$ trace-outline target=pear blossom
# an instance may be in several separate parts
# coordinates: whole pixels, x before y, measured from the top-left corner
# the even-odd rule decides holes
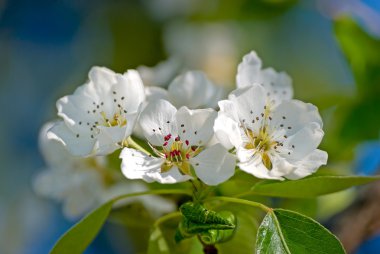
[[[238,165],[240,169],[259,178],[274,179],[298,179],[311,174],[327,162],[327,153],[317,148],[321,141],[324,134],[322,127],[322,120],[315,106],[298,100],[284,100],[275,106],[271,105],[266,96],[267,90],[261,85],[256,84],[233,91],[227,99],[219,102],[220,111],[214,125],[214,130],[219,141],[228,149],[235,148],[237,157],[239,161]]]
[[[262,62],[261,60],[254,51],[252,51],[243,57],[243,61],[238,65],[238,69],[236,78],[237,88],[243,88],[255,84],[261,84],[267,90],[266,95],[271,104],[275,105],[279,103],[284,100],[288,100],[292,99],[293,95],[292,81],[288,74],[284,72],[277,72],[272,68],[262,69]]]
[[[87,158],[72,156],[59,141],[47,139],[46,132],[55,124],[51,122],[44,125],[40,132],[39,143],[41,151],[47,165],[47,168],[40,172],[35,178],[33,182],[33,186],[35,191],[38,195],[58,201],[63,204],[63,214],[70,219],[74,219],[79,217],[114,197],[124,194],[145,191],[149,189],[143,184],[138,182],[126,181],[119,171],[110,169],[107,162],[107,157],[103,156],[87,157]],[[155,196],[129,198],[117,205],[124,205],[128,203],[141,202],[146,209],[154,216],[157,217],[165,213],[175,210],[175,204],[165,199]],[[151,202],[153,198],[156,202]]]
[[[216,144],[210,147],[205,147],[213,135],[213,126],[215,118],[217,114],[213,109],[201,109],[191,110],[186,107],[181,107],[178,111],[170,102],[163,100],[158,100],[147,105],[140,117],[140,123],[145,136],[155,154],[149,155],[143,152],[128,148],[124,148],[121,153],[122,164],[121,166],[123,174],[130,179],[142,179],[147,182],[151,182],[155,181],[166,184],[186,181],[197,177],[205,183],[209,185],[216,185],[228,179],[234,174],[235,162],[235,157],[229,153],[221,144]]]
[[[89,81],[75,90],[74,94],[62,98],[57,101],[58,116],[62,117],[63,121],[56,123],[48,133],[48,138],[57,140],[64,144],[73,155],[86,156],[93,154],[104,155],[111,153],[122,146],[127,137],[131,134],[134,127],[141,108],[141,104],[145,100],[144,87],[137,71],[130,70],[124,74],[117,74],[107,68],[101,67],[93,67],[89,73]]]

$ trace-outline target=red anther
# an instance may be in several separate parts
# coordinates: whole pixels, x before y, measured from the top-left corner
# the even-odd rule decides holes
[[[198,148],[196,146],[192,146],[191,149],[193,151],[194,151]]]
[[[169,134],[165,136],[164,139],[166,141],[170,140],[170,139],[172,135],[170,134]]]
[[[168,154],[165,154],[165,158],[167,159],[169,157]]]
[[[187,146],[189,145],[189,141],[187,139],[185,142]]]
[[[163,146],[167,146],[168,144],[168,142],[164,142]]]
[[[188,159],[190,159],[190,156],[187,152],[186,157]]]
[[[180,137],[178,135],[175,139],[175,141],[180,141]]]
[[[175,153],[178,157],[180,155],[180,151],[179,150],[175,150]]]
[[[170,157],[174,157],[175,155],[174,151],[171,151],[170,153]]]

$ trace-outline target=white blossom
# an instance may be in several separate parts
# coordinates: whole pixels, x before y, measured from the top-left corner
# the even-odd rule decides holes
[[[228,149],[235,148],[239,162],[238,166],[243,170],[259,178],[276,179],[296,179],[304,177],[316,171],[319,167],[327,163],[327,153],[317,149],[323,137],[322,120],[315,106],[296,100],[285,100],[275,106],[269,103],[266,96],[267,92],[263,86],[256,84],[232,91],[228,100],[219,101],[220,111],[214,125],[215,133],[220,142]]]
[[[200,178],[203,182],[209,185],[215,185],[227,180],[234,174],[235,163],[235,159],[222,145],[218,144],[206,148],[205,146],[213,136],[213,126],[216,115],[215,111],[211,109],[204,109],[190,110],[186,107],[182,107],[178,110],[166,100],[159,100],[149,104],[145,109],[141,115],[140,122],[145,136],[154,151],[154,157],[143,152],[128,148],[124,148],[120,156],[122,160],[122,171],[125,176],[130,179],[142,179],[147,182],[174,183],[186,181],[196,177]]]
[[[75,90],[74,94],[61,98],[57,102],[58,115],[63,118],[63,121],[57,123],[48,133],[48,138],[57,140],[64,144],[73,155],[86,156],[93,154],[104,155],[111,153],[122,146],[125,139],[131,134],[134,127],[141,108],[141,104],[145,99],[144,88],[138,73],[134,70],[130,70],[124,74],[117,74],[108,69],[100,67],[93,67],[89,73],[89,81]]]
[[[244,56],[242,62],[238,66],[238,70],[236,78],[237,88],[242,88],[256,84],[261,84],[267,90],[266,93],[267,97],[271,104],[275,105],[279,103],[283,100],[288,100],[292,99],[293,95],[292,81],[290,77],[284,72],[277,72],[272,68],[262,69],[262,61],[253,50],[251,52]]]
[[[33,187],[37,194],[57,201],[63,203],[63,212],[66,218],[74,219],[79,217],[114,197],[124,194],[146,191],[149,190],[143,183],[128,181],[123,177],[119,171],[108,168],[107,162],[107,158],[103,156],[89,157],[85,158],[72,156],[63,145],[55,140],[47,139],[46,132],[54,123],[48,123],[41,129],[39,142],[41,151],[48,167],[38,174],[34,180]],[[137,197],[126,199],[121,203],[122,205],[135,202],[141,202],[144,206],[152,215],[156,217],[165,213],[173,211],[175,207],[174,203],[162,198],[155,196],[149,196],[145,197]],[[155,202],[151,202],[154,197]]]

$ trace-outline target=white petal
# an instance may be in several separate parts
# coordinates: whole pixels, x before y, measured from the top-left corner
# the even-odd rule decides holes
[[[293,135],[287,138],[283,145],[284,150],[288,149],[290,151],[280,154],[289,159],[289,161],[294,163],[294,161],[300,160],[315,150],[319,145],[324,135],[323,131],[317,123],[313,122],[312,123],[306,124],[304,128],[303,128]]]
[[[148,173],[159,172],[161,171],[161,166],[164,162],[164,159],[160,158],[151,157],[144,153],[143,152],[128,148],[124,148],[121,153],[120,157],[122,161],[121,167],[123,175],[130,179],[142,179],[148,182],[152,182],[155,180],[148,176]]]
[[[235,171],[236,160],[234,156],[227,151],[222,145],[218,144],[208,148],[195,157],[190,159],[190,162],[193,166],[197,176],[205,183],[209,185],[216,185],[221,183],[227,180],[232,177]]]
[[[238,89],[234,91],[229,95],[229,99],[234,103],[241,121],[242,122],[253,131],[258,131],[262,125],[263,118],[262,115],[264,113],[266,104],[265,89],[260,85],[255,84],[255,85],[250,86],[242,89]]]
[[[169,86],[168,89],[170,99],[176,107],[186,106],[193,109],[197,108],[206,107],[215,107],[218,101],[223,94],[222,89],[211,82],[206,76],[203,72],[197,71],[189,71],[175,78]]]
[[[215,121],[214,127],[214,131],[216,136],[218,140],[224,147],[228,149],[232,149],[233,147],[237,148],[237,147],[241,146],[242,142],[240,131],[240,128],[238,122],[233,121],[232,119],[222,114],[219,114]]]
[[[241,88],[252,85],[252,84],[257,83],[257,78],[259,77],[262,64],[261,60],[260,59],[254,51],[252,51],[243,57],[243,61],[238,65],[238,70],[236,78],[237,88]]]
[[[96,141],[83,135],[79,134],[79,136],[71,131],[66,125],[63,121],[59,121],[49,130],[47,134],[47,138],[50,139],[56,140],[62,143],[70,152],[72,154],[76,156],[87,156],[93,153],[94,146]]]
[[[101,67],[95,66],[94,68],[93,66],[89,72],[89,79],[91,82],[91,84],[96,91],[96,94],[100,95],[103,94],[107,94],[110,89],[112,84],[116,82],[116,78],[115,80],[116,75],[113,71],[105,67]]]
[[[163,184],[172,184],[187,181],[193,178],[190,176],[181,174],[178,168],[174,166],[167,172],[162,173],[158,172],[149,172],[148,175],[153,180]]]
[[[328,154],[324,151],[317,149],[316,150],[302,160],[295,164],[296,168],[297,169],[285,176],[286,178],[294,180],[302,178],[307,176],[317,171],[317,170],[320,166],[325,165],[327,164]]]
[[[290,77],[287,73],[283,72],[277,72],[272,68],[268,68],[261,71],[261,83],[267,91],[267,94],[270,98],[270,100],[274,100],[276,105],[283,100],[290,100],[293,96],[293,92],[292,81]]]
[[[256,155],[252,157],[248,161],[237,163],[241,170],[242,170],[258,178],[269,179],[273,179],[282,180],[285,179],[278,174],[274,174],[270,172],[272,171],[266,168],[262,162],[262,159],[260,155]]]
[[[158,145],[162,146],[164,142],[164,137],[169,134],[176,138],[177,134],[177,128],[175,120],[175,116],[177,109],[171,104],[167,101],[163,100],[158,100],[148,104],[142,113],[140,119],[140,124],[144,132],[145,136],[152,145]]]
[[[317,124],[322,128],[323,123],[321,118],[318,112],[318,108],[310,103],[305,103],[301,101],[297,100],[293,100],[289,101],[284,101],[275,108],[272,115],[271,113],[272,119],[269,123],[270,128],[278,130],[283,129],[288,137],[292,135],[301,129],[307,124],[313,122]]]
[[[168,91],[160,87],[156,87],[152,86],[154,87],[146,87],[145,89],[146,99],[149,103],[150,102],[161,99],[164,100],[169,100],[169,98]]]
[[[214,134],[213,129],[214,122],[217,115],[216,111],[212,109],[202,109],[190,110],[186,107],[181,107],[176,114],[176,121],[178,130],[178,134],[182,140],[188,140],[190,143],[190,145],[196,145],[198,146],[207,144]]]
[[[119,104],[130,113],[135,113],[139,111],[140,105],[145,101],[145,95],[144,86],[140,77],[137,71],[133,70],[129,70],[122,75],[118,74],[116,76],[116,84],[112,88],[112,92],[117,94],[113,94],[113,98],[117,99],[117,104]],[[116,103],[114,108],[117,109]]]

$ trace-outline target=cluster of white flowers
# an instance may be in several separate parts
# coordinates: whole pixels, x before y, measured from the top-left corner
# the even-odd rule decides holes
[[[132,181],[120,179],[120,170],[109,171],[102,162],[107,156],[120,148],[121,172],[127,179],[141,179],[148,183],[157,182],[165,184],[182,182],[193,179],[199,179],[207,185],[217,185],[229,179],[234,175],[236,167],[259,178],[270,179],[298,179],[311,174],[327,162],[327,153],[317,149],[323,136],[321,116],[315,106],[293,99],[292,79],[285,73],[279,73],[271,68],[262,69],[262,63],[254,51],[245,56],[239,65],[236,78],[237,88],[227,96],[224,90],[207,78],[205,74],[199,71],[185,71],[174,77],[180,70],[178,62],[173,60],[159,64],[156,68],[140,67],[138,71],[130,70],[123,74],[117,74],[105,68],[95,67],[90,70],[88,82],[77,88],[74,94],[61,98],[57,103],[58,114],[62,119],[51,126],[43,128],[41,145],[50,169],[42,173],[34,183],[39,193],[64,201],[66,214],[73,215],[79,214],[110,196],[110,192],[115,188],[125,193],[148,188],[143,185],[133,185]],[[132,136],[141,136],[150,149],[138,149]],[[173,209],[172,204],[160,199],[162,212]],[[46,144],[52,144],[60,147],[58,151]],[[110,179],[111,183],[104,183]]]

